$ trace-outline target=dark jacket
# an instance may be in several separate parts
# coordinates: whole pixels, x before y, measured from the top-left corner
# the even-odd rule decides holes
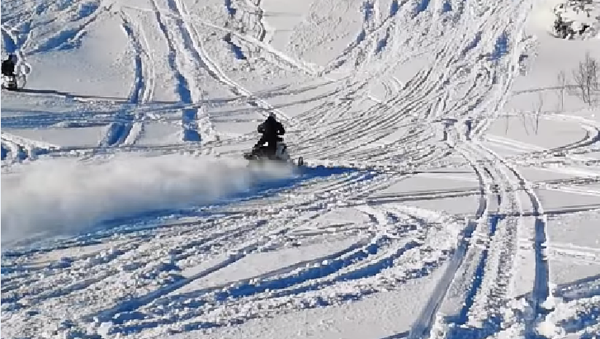
[[[15,69],[15,65],[13,61],[9,59],[2,61],[2,74],[5,75],[9,76],[10,75],[14,75]]]
[[[276,139],[280,135],[285,135],[285,130],[282,124],[273,118],[274,117],[269,116],[266,121],[258,126],[258,132],[263,134],[265,138],[270,139]]]

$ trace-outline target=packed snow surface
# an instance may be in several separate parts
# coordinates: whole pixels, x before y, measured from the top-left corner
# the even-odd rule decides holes
[[[346,338],[350,339],[435,338],[599,338],[600,330],[600,86],[593,79],[579,87],[575,70],[600,58],[600,2],[564,0],[203,0],[14,0],[2,2],[2,52],[18,55],[19,91],[2,90],[2,338],[168,338]],[[307,166],[267,165],[249,166],[242,156],[259,138],[255,127],[273,112],[286,128],[285,140],[292,158],[303,157]],[[559,14],[571,31],[564,39],[554,28]]]

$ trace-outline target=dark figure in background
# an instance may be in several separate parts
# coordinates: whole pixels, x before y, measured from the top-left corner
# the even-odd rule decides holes
[[[264,143],[268,143],[266,148],[269,156],[273,156],[276,151],[276,145],[278,141],[282,140],[279,135],[285,135],[285,130],[282,124],[277,121],[273,113],[270,113],[267,119],[261,124],[257,128],[258,132],[263,135],[254,147],[256,149],[260,148]]]
[[[15,74],[15,70],[17,59],[16,55],[12,54],[10,54],[6,60],[3,60],[2,65],[2,75],[8,77],[12,78],[14,79],[16,75]]]

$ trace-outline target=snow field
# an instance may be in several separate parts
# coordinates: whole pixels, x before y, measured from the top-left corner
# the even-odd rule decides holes
[[[599,173],[599,119],[596,106],[583,102],[573,84],[572,71],[586,55],[600,55],[600,48],[593,33],[565,41],[551,35],[557,1],[407,0],[328,1],[220,0],[55,1],[22,0],[2,3],[3,51],[16,51],[29,78],[21,92],[2,91],[2,336],[8,338],[273,338],[591,338],[598,333]],[[258,139],[255,128],[272,111],[286,126],[286,140],[293,157],[303,156],[309,167],[298,172],[279,167],[250,170],[239,158]],[[598,3],[588,4],[594,14]]]

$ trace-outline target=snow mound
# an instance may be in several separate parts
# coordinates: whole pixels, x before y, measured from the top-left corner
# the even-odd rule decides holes
[[[578,39],[586,39],[598,37],[600,18],[600,11],[591,0],[577,1],[569,0],[555,6],[553,10],[555,18],[553,31],[559,38]]]

